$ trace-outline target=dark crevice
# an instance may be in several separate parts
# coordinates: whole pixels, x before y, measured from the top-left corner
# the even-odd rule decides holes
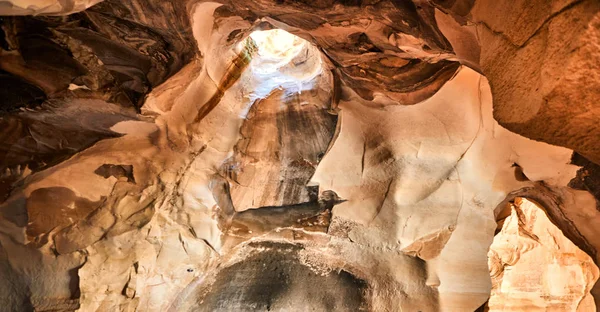
[[[569,182],[568,186],[574,189],[587,191],[594,196],[596,203],[596,209],[600,212],[600,165],[593,162],[576,152],[573,153],[570,163],[582,167],[577,172],[575,177]]]

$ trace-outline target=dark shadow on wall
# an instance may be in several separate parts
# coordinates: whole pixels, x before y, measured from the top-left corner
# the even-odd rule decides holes
[[[189,311],[291,311],[298,307],[312,311],[366,311],[365,291],[367,287],[367,283],[344,270],[332,271],[324,275],[318,274],[299,260],[299,253],[304,247],[287,243],[262,242],[249,244],[256,250],[261,250],[239,262],[221,270],[216,276],[215,282],[210,285],[210,290],[207,294],[197,293],[196,302]]]

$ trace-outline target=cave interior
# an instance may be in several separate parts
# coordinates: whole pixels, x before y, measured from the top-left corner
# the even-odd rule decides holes
[[[600,107],[600,1],[594,0],[189,0],[0,0],[0,311],[481,311],[596,311],[600,301]]]

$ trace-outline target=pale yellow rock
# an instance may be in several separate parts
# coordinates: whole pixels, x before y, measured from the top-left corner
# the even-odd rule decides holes
[[[593,260],[570,241],[548,218],[543,210],[534,203],[526,199],[518,198],[510,208],[511,214],[505,219],[502,229],[495,237],[488,254],[493,286],[489,303],[489,311],[597,311],[590,291],[599,276],[599,271]]]
[[[592,261],[559,233],[538,209],[523,205],[518,207],[525,218],[520,226],[516,208],[493,243],[496,222],[494,210],[512,191],[542,183],[553,187],[564,202],[577,207],[564,214],[581,225],[579,229],[589,238],[596,232],[595,203],[589,192],[582,196],[566,187],[579,168],[569,164],[573,151],[527,139],[502,128],[492,117],[492,93],[486,77],[464,66],[430,98],[403,106],[393,93],[379,90],[367,101],[347,85],[327,86],[339,72],[329,73],[331,62],[313,45],[290,35],[284,35],[292,50],[279,49],[274,38],[255,36],[258,43],[267,41],[268,53],[249,61],[244,71],[238,61],[248,45],[228,38],[235,31],[245,31],[256,25],[236,15],[213,19],[218,3],[202,2],[190,6],[193,32],[199,51],[197,58],[147,95],[140,121],[125,121],[111,128],[124,136],[103,140],[51,168],[31,174],[0,208],[14,207],[40,189],[61,187],[86,200],[100,203],[91,214],[56,224],[49,234],[27,235],[28,220],[18,226],[4,215],[0,215],[1,268],[19,292],[31,291],[35,309],[71,309],[79,303],[81,311],[166,311],[187,294],[230,261],[244,261],[244,248],[253,252],[252,241],[301,241],[307,245],[302,252],[304,262],[327,264],[323,271],[345,268],[368,283],[367,306],[373,311],[474,311],[489,299],[490,309],[500,311],[558,310],[595,311],[589,291],[599,274]],[[224,173],[245,168],[245,176],[230,190],[238,213],[259,206],[290,204],[274,192],[278,171],[288,169],[273,146],[279,124],[271,121],[262,124],[244,140],[253,141],[248,157],[230,163],[252,104],[259,98],[268,98],[274,106],[287,104],[277,99],[287,92],[304,92],[301,105],[313,105],[321,109],[332,103],[331,112],[338,115],[336,132],[331,142],[319,142],[320,149],[329,144],[324,159],[302,163],[316,170],[309,184],[337,194],[341,200],[333,210],[331,232],[315,234],[285,226],[263,234],[248,232],[251,242],[230,242],[216,216],[222,209],[214,183],[225,180]],[[366,32],[377,42],[404,49],[382,63],[400,66],[415,57],[435,62],[457,56],[422,49],[427,41],[409,34],[387,33],[387,24],[359,18],[351,24],[323,24],[311,33],[298,31],[307,40],[313,35],[317,44],[345,44],[345,36]],[[35,8],[25,1],[11,1],[30,14],[65,14],[93,2],[45,1]],[[135,183],[93,173],[104,164],[132,165]],[[342,66],[355,66],[364,55],[340,52]],[[69,281],[76,281],[82,296],[70,300]],[[302,53],[318,55],[290,64]],[[460,26],[447,20],[447,30],[456,31]],[[31,289],[18,284],[38,281]],[[265,17],[277,27],[284,24]],[[267,154],[263,164],[257,159]]]

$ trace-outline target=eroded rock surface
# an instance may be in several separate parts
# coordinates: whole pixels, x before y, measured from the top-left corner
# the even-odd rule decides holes
[[[489,262],[493,286],[488,311],[546,311],[550,310],[571,311],[594,311],[596,307],[590,292],[598,278],[598,268],[594,263],[593,259],[574,244],[550,221],[543,210],[534,203],[525,199],[517,198],[514,204],[509,207],[510,215],[503,220],[503,225],[490,247]]]
[[[292,310],[301,305],[319,310],[350,311],[449,311],[547,309],[594,311],[600,292],[596,282],[599,247],[598,136],[596,132],[598,5],[596,1],[374,1],[168,1],[90,1],[0,2],[0,20],[0,186],[0,305],[11,311],[47,310],[80,311]],[[532,198],[547,212],[516,205],[512,212],[504,208],[517,197]],[[530,272],[534,278],[513,274],[501,262]],[[492,243],[506,237],[519,251]],[[553,281],[535,284],[531,279]]]
[[[287,311],[299,309],[325,311],[366,311],[365,299],[366,283],[344,270],[323,273],[315,270],[308,265],[302,263],[298,253],[303,247],[298,245],[275,243],[263,243],[253,246],[264,250],[248,256],[240,262],[233,264],[219,272],[204,298],[200,297],[195,305],[188,308],[189,311]]]

